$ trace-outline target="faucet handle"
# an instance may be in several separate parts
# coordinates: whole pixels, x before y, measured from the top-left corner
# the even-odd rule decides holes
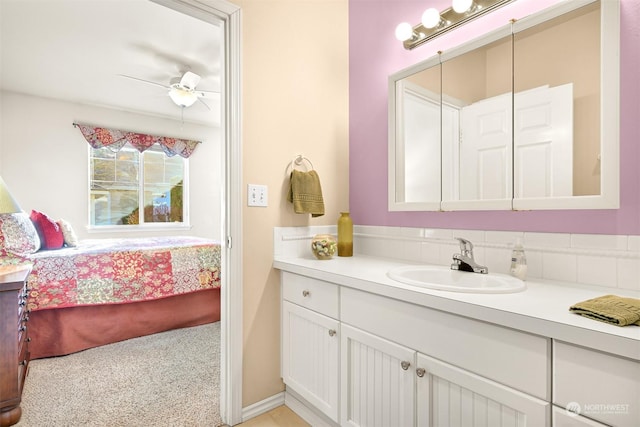
[[[472,256],[473,252],[473,245],[469,240],[459,237],[455,237],[455,239],[459,241],[461,254],[467,256]]]

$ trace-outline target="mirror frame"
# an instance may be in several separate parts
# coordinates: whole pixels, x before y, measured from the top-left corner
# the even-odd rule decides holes
[[[397,127],[397,108],[399,101],[398,82],[411,75],[494,41],[507,35],[511,35],[592,3],[598,0],[574,0],[570,2],[563,2],[499,28],[460,46],[420,62],[391,75],[388,80],[388,118],[389,122],[388,137],[388,211],[448,211],[479,210],[551,210],[574,209],[618,209],[620,205],[619,197],[620,189],[620,114],[620,1],[600,0],[601,25],[600,30],[601,43],[600,48],[601,69],[600,142],[601,190],[599,195],[538,198],[496,200],[421,202],[411,202],[397,201],[397,173],[402,171],[402,160],[396,154],[396,145],[400,139]]]

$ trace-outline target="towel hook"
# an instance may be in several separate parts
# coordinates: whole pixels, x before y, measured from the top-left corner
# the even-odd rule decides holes
[[[286,170],[286,174],[289,174],[289,169],[293,170],[296,166],[307,166],[303,163],[306,161],[310,167],[311,168],[307,168],[308,171],[315,169],[311,161],[306,157],[300,154],[298,154],[288,165]]]

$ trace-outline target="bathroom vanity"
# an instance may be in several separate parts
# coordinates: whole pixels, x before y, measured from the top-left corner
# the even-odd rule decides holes
[[[281,374],[286,387],[285,403],[314,425],[371,426],[636,426],[640,425],[640,327],[617,327],[581,317],[567,311],[573,303],[603,295],[602,289],[558,285],[553,283],[527,282],[527,289],[521,292],[502,294],[477,294],[426,289],[389,279],[387,272],[404,264],[397,261],[365,256],[318,261],[310,257],[276,256],[273,266],[281,270],[282,300]]]

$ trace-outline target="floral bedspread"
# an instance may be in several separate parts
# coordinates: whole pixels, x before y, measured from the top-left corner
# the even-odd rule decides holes
[[[123,303],[157,299],[204,289],[220,287],[220,244],[214,241],[195,237],[165,237],[161,238],[97,239],[81,241],[78,246],[48,251],[41,251],[29,256],[33,267],[27,283],[30,290],[28,307],[33,310],[89,305]]]

